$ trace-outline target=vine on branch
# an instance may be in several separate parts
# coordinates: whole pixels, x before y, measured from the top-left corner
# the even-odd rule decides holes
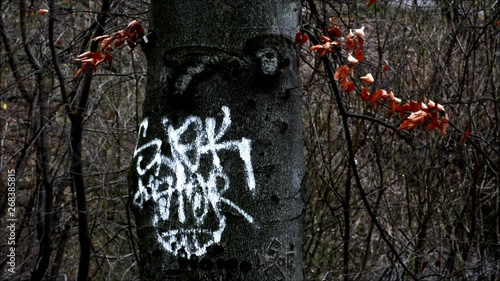
[[[381,105],[388,109],[387,115],[391,117],[394,113],[398,113],[403,120],[397,131],[406,130],[412,130],[418,126],[424,126],[428,131],[439,130],[442,136],[446,136],[446,131],[449,121],[448,115],[442,105],[430,100],[426,102],[419,102],[412,100],[410,102],[402,104],[402,100],[394,95],[393,90],[388,90],[377,88],[369,88],[374,81],[373,75],[370,72],[363,76],[356,75],[355,69],[355,65],[363,61],[364,57],[363,50],[365,39],[364,26],[358,29],[350,30],[345,38],[344,48],[347,53],[347,62],[338,67],[334,74],[333,79],[339,83],[341,90],[345,93],[358,92],[361,100],[368,102],[373,109],[377,105]],[[341,28],[337,24],[333,24],[325,30],[327,35],[320,35],[318,41],[322,43],[311,46],[310,50],[317,53],[318,58],[335,53],[340,56],[340,49],[343,45],[339,40],[342,34]],[[297,32],[295,44],[304,44],[309,38],[305,32]],[[353,78],[357,77],[363,84],[360,91],[356,89],[356,85]],[[333,23],[337,20],[337,16],[329,20]],[[387,71],[388,67],[384,66],[382,71]],[[376,1],[370,1],[371,5]]]
[[[145,34],[145,29],[136,19],[135,21],[130,22],[127,27],[111,35],[104,35],[93,38],[93,41],[101,42],[100,45],[101,51],[92,52],[88,51],[77,56],[78,57],[74,60],[83,63],[74,75],[77,76],[82,73],[88,68],[91,67],[95,71],[98,65],[106,61],[111,64],[114,50],[123,46],[126,44],[130,49],[134,49]]]

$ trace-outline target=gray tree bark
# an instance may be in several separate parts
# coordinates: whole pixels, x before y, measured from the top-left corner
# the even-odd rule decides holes
[[[303,280],[302,243],[303,213],[302,183],[304,175],[297,50],[292,39],[298,30],[300,22],[300,2],[295,0],[169,1],[152,1],[151,28],[154,32],[143,47],[148,59],[148,82],[137,146],[131,166],[130,179],[132,206],[136,221],[139,243],[141,277],[145,280]]]

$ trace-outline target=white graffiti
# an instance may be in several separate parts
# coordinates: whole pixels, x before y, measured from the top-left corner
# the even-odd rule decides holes
[[[180,127],[175,128],[169,118],[162,118],[161,123],[163,131],[161,138],[155,138],[136,148],[134,155],[137,159],[138,189],[133,198],[133,203],[140,208],[149,200],[154,204],[153,224],[157,230],[157,239],[167,251],[175,253],[180,249],[184,249],[188,255],[194,254],[200,256],[205,253],[208,246],[219,242],[226,225],[226,217],[221,213],[220,204],[226,204],[235,210],[250,223],[254,223],[254,218],[233,202],[223,196],[230,188],[230,180],[222,167],[219,152],[224,151],[237,151],[243,163],[247,189],[254,195],[256,185],[251,160],[251,141],[247,139],[223,141],[221,140],[231,125],[230,111],[228,107],[222,106],[223,119],[218,129],[215,118],[207,118],[203,121],[200,117],[189,116]],[[149,121],[146,117],[140,125],[138,145],[142,138],[147,138]],[[211,224],[207,225],[207,216],[215,216],[218,225]],[[165,155],[162,150],[167,150],[170,155]]]

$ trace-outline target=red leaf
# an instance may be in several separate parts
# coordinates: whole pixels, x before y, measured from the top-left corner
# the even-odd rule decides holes
[[[91,40],[95,41],[100,41],[108,38],[112,36],[110,35],[103,35],[96,37]]]
[[[309,40],[308,34],[306,33],[304,33],[300,42],[302,44],[304,44],[308,42]]]
[[[376,3],[376,0],[369,0],[369,1],[366,6],[366,7],[370,7],[372,5]]]
[[[374,82],[374,79],[371,73],[369,73],[364,76],[360,77],[360,79],[364,82],[368,84],[370,84]]]
[[[130,32],[128,32],[124,30],[119,30],[121,31],[116,32],[113,36],[117,38],[126,38]]]
[[[462,143],[470,136],[472,132],[470,130],[466,130],[460,139],[460,143]]]
[[[353,30],[355,31],[354,34],[359,38],[357,39],[361,39],[364,38],[365,34],[364,31],[365,27],[363,25],[361,28]]]
[[[383,97],[385,91],[385,95],[387,95],[385,90],[379,89],[377,90],[376,90],[374,94],[370,97],[370,104],[372,108],[374,107],[376,102],[381,98]]]
[[[363,101],[368,101],[370,99],[370,95],[369,90],[365,87],[363,86],[361,91],[360,96]]]
[[[299,44],[302,40],[302,34],[300,31],[295,34],[295,38],[294,42],[295,44]]]
[[[354,91],[355,87],[355,84],[351,81],[346,80],[344,84],[343,83],[343,88],[342,90],[347,93],[349,93],[353,91]]]
[[[429,115],[430,114],[422,110],[418,110],[420,111],[412,112],[410,115],[410,116],[406,119],[411,120],[416,123],[419,122],[419,123],[423,123],[425,120]]]
[[[138,27],[139,25],[140,27],[140,25],[139,21],[135,20],[134,20],[128,24],[127,28],[130,29],[134,29]]]
[[[320,57],[324,56],[324,55],[332,52],[334,43],[330,42],[325,42],[327,43],[315,45],[311,47],[311,51],[318,51],[318,57]]]
[[[354,52],[354,57],[359,61],[357,62],[362,62],[364,57],[363,54],[363,53],[362,49],[358,49],[360,48],[356,49]]]
[[[414,121],[407,119],[403,121],[398,129],[398,131],[405,130],[403,129],[411,130],[415,128],[416,124]]]
[[[318,57],[320,58],[326,54],[326,52],[323,48],[322,50],[319,50],[318,53]]]
[[[329,37],[322,35],[320,37],[324,43],[331,42],[333,41],[329,38]]]
[[[364,43],[364,39],[362,37],[358,37],[358,42],[360,50],[361,49],[363,49]]]
[[[354,38],[347,38],[346,40],[345,47],[346,51],[350,51],[349,50],[356,47],[357,45],[356,40],[355,42]]]
[[[125,38],[120,38],[114,43],[114,47],[117,48],[123,45],[125,41]]]
[[[390,110],[394,112],[400,112],[404,109],[403,108],[397,101],[398,100],[391,100],[390,105]]]
[[[105,61],[106,59],[106,55],[103,53],[99,51],[96,51],[93,56],[93,58],[95,61],[95,66],[96,66]]]
[[[443,106],[431,100],[428,100],[427,105],[428,108],[432,110],[432,109],[436,109],[435,110],[444,112],[445,110]]]
[[[130,22],[128,26],[127,25],[127,29],[131,30],[135,33],[136,33],[141,36],[143,36],[145,34],[145,30],[142,25],[141,25],[139,21],[135,20],[131,22]]]
[[[304,44],[309,41],[309,37],[308,37],[307,33],[302,34],[301,32],[297,32],[295,36],[295,44]]]
[[[77,71],[74,75],[75,77],[79,75],[84,72],[87,68],[88,66],[87,64],[83,64]]]
[[[385,72],[389,70],[389,66],[388,65],[384,65],[382,69],[382,72]]]
[[[101,48],[106,51],[109,52],[113,51],[113,49],[110,45],[116,38],[114,36],[110,36],[106,38],[103,38],[101,44]]]
[[[91,58],[86,58],[88,59],[82,59],[81,61],[83,64],[92,65],[92,66],[95,65],[95,59]]]
[[[77,56],[77,60],[76,58],[75,60],[79,61],[84,58],[87,57],[91,57],[93,54],[93,52],[89,51],[87,51]]]
[[[408,105],[408,109],[404,108],[405,111],[415,112],[419,110],[419,104],[415,101],[413,100],[412,99]]]
[[[441,134],[443,137],[447,135],[447,134],[446,130],[449,122],[448,116],[449,115],[445,114],[445,118],[442,120],[440,128],[441,130]]]
[[[349,53],[347,59],[352,67],[354,65],[360,62],[358,61],[360,60],[358,60],[353,56],[350,54]]]
[[[432,113],[431,116],[430,120],[430,124],[428,124],[426,128],[430,131],[433,130],[440,129],[441,123],[436,113]]]
[[[335,25],[327,29],[327,34],[328,32],[329,37],[334,38],[336,38],[341,37],[342,33],[340,27],[337,25]]]
[[[389,104],[389,109],[387,113],[387,116],[390,117],[395,112],[400,112],[402,108],[396,101],[392,100],[391,100]]]
[[[346,65],[341,65],[337,70],[334,75],[334,80],[342,80],[348,76],[349,72],[349,67]]]

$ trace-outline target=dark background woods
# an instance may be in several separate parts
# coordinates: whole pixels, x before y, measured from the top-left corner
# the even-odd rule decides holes
[[[500,45],[498,4],[493,1],[435,1],[425,6],[378,1],[376,8],[366,8],[366,2],[303,1],[303,20],[321,31],[332,16],[339,16],[342,29],[366,27],[366,59],[360,67],[360,72],[371,72],[380,87],[391,88],[400,98],[420,100],[432,99],[444,105],[450,116],[451,124],[447,138],[422,130],[398,135],[386,127],[358,118],[349,118],[357,164],[368,201],[384,231],[381,235],[369,218],[347,164],[347,153],[336,106],[322,66],[308,50],[308,45],[302,52],[301,75],[302,81],[305,147],[308,181],[306,192],[308,203],[304,248],[307,280],[334,280],[347,277],[353,280],[400,280],[403,273],[402,265],[380,236],[384,234],[397,250],[399,258],[420,280],[454,279],[497,280],[500,265],[499,176],[499,83]],[[137,136],[145,85],[145,59],[139,48],[133,51],[123,49],[115,53],[113,63],[101,65],[97,72],[73,77],[79,65],[73,58],[91,48],[90,39],[100,32],[108,34],[123,28],[135,18],[148,27],[149,3],[140,1],[0,1],[1,18],[0,97],[2,106],[0,120],[1,217],[0,250],[1,279],[17,280],[26,279],[46,261],[51,280],[75,279],[83,258],[89,261],[88,277],[92,280],[138,280],[134,223],[126,208],[129,199],[127,175]],[[7,174],[13,168],[16,172],[16,274],[7,276]],[[397,127],[401,119],[386,118],[384,110],[373,110],[353,94],[343,96],[344,103],[351,112],[378,118]],[[86,231],[80,228],[78,222],[83,205],[76,198],[83,198],[74,183],[82,175],[88,226]],[[80,242],[86,232],[91,244],[88,257],[80,255]],[[462,144],[459,140],[466,129],[473,134]],[[54,14],[38,15],[37,10],[50,8]],[[74,142],[77,131],[83,134],[80,144]],[[381,72],[383,65],[389,65],[389,71]],[[52,237],[44,236],[48,229]]]

